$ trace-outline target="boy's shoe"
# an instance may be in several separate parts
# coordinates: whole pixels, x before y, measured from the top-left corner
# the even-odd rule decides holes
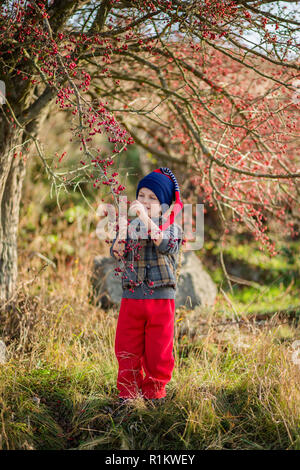
[[[118,417],[123,416],[124,412],[126,411],[130,411],[129,409],[132,404],[134,403],[135,399],[136,398],[118,398],[118,405],[116,409],[114,410],[113,415],[114,417]]]
[[[137,397],[123,398],[119,397],[119,404],[122,406],[126,406],[135,405],[135,404],[137,405],[141,403],[141,401],[144,401],[142,396],[135,396]]]
[[[154,406],[159,406],[165,403],[166,399],[166,397],[161,397],[163,398],[154,398],[150,399],[146,399],[145,398],[146,402],[154,404],[152,405]]]
[[[119,404],[122,405],[128,405],[132,404],[135,400],[135,398],[119,398]]]

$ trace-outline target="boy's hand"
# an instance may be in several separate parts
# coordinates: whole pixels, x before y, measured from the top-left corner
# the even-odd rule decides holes
[[[129,209],[129,215],[137,215],[143,222],[148,220],[148,214],[146,210],[141,202],[137,200],[136,200],[132,202]]]

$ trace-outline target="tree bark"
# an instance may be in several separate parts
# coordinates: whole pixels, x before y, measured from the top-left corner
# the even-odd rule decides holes
[[[30,153],[30,146],[32,142],[26,143],[30,135],[36,137],[39,131],[40,126],[47,114],[49,107],[45,106],[36,119],[31,121],[24,129],[26,130],[15,127],[5,119],[4,115],[0,116],[0,308],[4,305],[8,305],[13,298],[16,291],[18,272],[17,240],[18,232],[20,204],[22,192],[23,183],[26,173],[26,161]]]
[[[19,217],[19,209],[23,182],[26,170],[26,165],[23,158],[19,153],[23,150],[22,146],[16,147],[18,145],[22,144],[22,134],[19,129],[14,129],[12,125],[2,120],[0,123],[0,213],[1,220],[0,229],[0,302],[1,306],[10,300],[15,290],[17,279],[18,266],[17,261],[17,237]],[[15,152],[17,154],[14,158]]]

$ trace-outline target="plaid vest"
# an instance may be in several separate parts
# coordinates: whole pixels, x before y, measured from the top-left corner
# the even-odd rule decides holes
[[[126,268],[122,274],[122,288],[125,289],[138,287],[140,285],[144,282],[149,288],[153,288],[165,286],[172,286],[175,290],[177,286],[176,279],[176,272],[178,260],[178,250],[174,253],[161,253],[154,243],[149,234],[148,239],[143,238],[139,239],[132,239],[128,236],[126,248],[129,252],[125,260],[125,264]],[[174,243],[180,244],[182,240],[172,241]]]

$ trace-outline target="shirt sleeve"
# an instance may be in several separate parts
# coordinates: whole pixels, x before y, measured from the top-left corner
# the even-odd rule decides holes
[[[183,235],[182,229],[176,224],[172,224],[164,231],[163,232],[163,239],[160,244],[160,245],[157,246],[158,250],[163,254],[170,254],[177,253],[179,250],[182,243]]]
[[[115,238],[114,238],[110,247],[110,255],[114,258],[118,260],[118,259],[113,251],[113,248],[115,242],[118,236],[118,231]],[[129,254],[128,250],[125,250],[123,257],[126,258],[128,257],[128,252]],[[129,238],[127,234],[126,243],[128,243]],[[121,243],[119,246],[121,247]],[[116,247],[114,248],[115,250],[116,248]],[[125,245],[126,247],[126,244]]]

